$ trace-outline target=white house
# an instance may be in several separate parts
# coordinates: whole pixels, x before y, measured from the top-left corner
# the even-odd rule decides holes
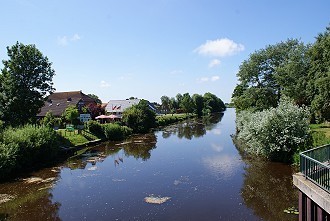
[[[110,100],[107,105],[105,110],[107,114],[122,115],[122,114],[126,109],[131,107],[133,105],[137,105],[140,101],[140,99],[132,99],[130,100]]]
[[[111,114],[121,116],[124,111],[134,105],[136,105],[142,100],[140,99],[128,99],[126,100],[111,100],[108,102],[106,107],[105,110],[107,114]],[[155,107],[148,102],[149,104],[150,109],[156,112],[156,111]]]

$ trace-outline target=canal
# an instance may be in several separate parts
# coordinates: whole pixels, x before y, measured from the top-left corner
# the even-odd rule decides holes
[[[176,124],[146,135],[135,136],[121,143],[104,143],[94,147],[79,156],[68,160],[60,165],[35,172],[26,177],[20,178],[13,182],[0,184],[0,220],[172,220],[299,220],[297,215],[285,213],[284,210],[293,211],[298,205],[298,194],[292,184],[292,167],[283,164],[267,162],[257,158],[247,156],[239,152],[232,141],[231,135],[235,133],[235,109],[229,109],[223,114],[216,115],[206,120],[192,120]]]

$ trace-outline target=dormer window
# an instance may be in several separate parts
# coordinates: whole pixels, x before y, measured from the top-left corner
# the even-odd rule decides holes
[[[70,96],[68,99],[67,97],[67,102],[71,102],[72,100],[72,98]]]

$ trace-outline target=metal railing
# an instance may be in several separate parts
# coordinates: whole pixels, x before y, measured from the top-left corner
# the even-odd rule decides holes
[[[306,178],[313,182],[321,188],[326,191],[330,193],[330,144],[326,145],[309,150],[300,153],[300,172],[303,173]]]

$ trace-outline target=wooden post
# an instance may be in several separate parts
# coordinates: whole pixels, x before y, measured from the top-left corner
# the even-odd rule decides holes
[[[306,205],[305,207],[306,203],[306,198],[305,194],[300,191],[299,192],[299,208],[298,206],[299,214],[299,221],[305,221],[306,217],[306,209],[305,211]]]

